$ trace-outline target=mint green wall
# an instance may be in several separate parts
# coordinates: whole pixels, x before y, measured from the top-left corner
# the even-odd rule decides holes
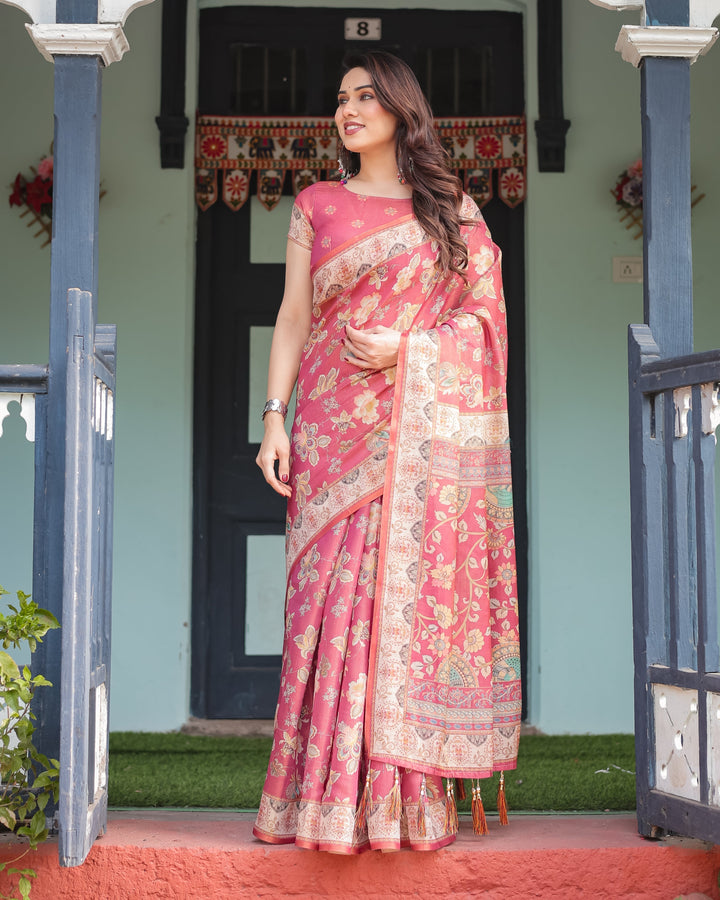
[[[50,258],[49,247],[42,249],[15,209],[8,207],[9,188],[19,171],[28,172],[49,150],[52,139],[52,67],[41,58],[25,34],[23,13],[6,6],[0,6],[0,119],[2,123],[2,141],[0,145],[0,341],[0,363],[46,362],[48,334],[47,300],[49,289]],[[16,413],[5,424],[4,436],[0,440],[0,493],[2,513],[0,517],[0,584],[13,593],[18,590],[30,592],[32,588],[32,507],[34,446],[25,440],[25,426]]]
[[[612,284],[612,256],[641,254],[642,248],[619,223],[609,191],[620,171],[640,154],[639,74],[612,51],[622,19],[585,1],[564,3],[565,116],[573,122],[568,135],[566,173],[531,175],[528,232],[528,384],[529,396],[532,653],[530,676],[533,719],[545,732],[632,730],[632,650],[627,442],[626,331],[628,322],[642,321],[641,286]]]
[[[178,727],[188,717],[191,553],[191,472],[194,255],[193,149],[188,145],[185,170],[161,170],[159,162],[159,139],[155,118],[159,111],[160,24],[161,4],[157,2],[133,12],[124,27],[132,50],[120,63],[114,64],[104,73],[103,100],[102,171],[107,193],[101,204],[100,305],[103,319],[118,323],[118,362],[116,536],[114,591],[111,725],[112,729],[163,730]],[[195,100],[190,92],[187,107],[191,116]]]
[[[640,153],[639,74],[612,50],[621,24],[635,22],[634,13],[613,14],[582,0],[564,2],[565,112],[571,123],[565,174],[538,174],[531,136],[527,207],[527,268],[530,561],[530,721],[546,732],[604,732],[632,730],[632,675],[627,441],[626,328],[642,318],[641,286],[612,284],[612,256],[641,254],[641,246],[620,225],[609,191],[617,174]],[[101,204],[99,314],[119,327],[116,536],[111,728],[165,730],[179,727],[189,714],[191,524],[193,247],[192,144],[188,139],[185,171],[160,170],[156,117],[159,104],[160,2],[134,11],[125,27],[132,51],[104,73],[102,175],[107,194]],[[0,151],[0,182],[9,183],[47,150],[52,128],[52,67],[32,48],[19,11],[0,4],[0,115],[5,129]],[[0,362],[44,361],[47,355],[47,302],[50,258],[0,197]],[[718,48],[693,67],[694,178],[707,196],[694,212],[697,348],[720,344],[720,321],[714,297],[715,228],[720,188],[716,163],[720,123],[715,101],[720,65]],[[29,497],[31,457],[15,422],[15,437],[0,439],[0,489],[8,515],[0,516],[0,584],[29,589]],[[535,2],[464,2],[456,8],[526,9],[527,109],[530,127],[537,116]],[[187,113],[195,106],[196,7],[190,0]]]
[[[160,169],[156,117],[159,103],[160,2],[133,12],[125,27],[131,50],[122,61],[108,68],[103,74],[102,179],[106,192],[100,212],[100,283],[99,312],[101,321],[116,322],[119,331],[117,416],[112,727],[157,730],[177,728],[188,716],[189,676],[193,240],[192,149],[188,150],[189,167],[182,171]],[[52,65],[43,60],[24,31],[24,14],[0,5],[0,99],[4,136],[0,152],[0,183],[9,184],[18,170],[26,171],[47,150],[52,137]],[[0,240],[2,245],[0,355],[2,362],[46,361],[47,329],[50,252],[34,241],[5,199],[0,196]],[[29,512],[21,506],[22,531],[4,514],[0,524],[0,583],[30,589]],[[16,449],[0,439],[3,498],[13,508],[28,491],[29,476],[14,480]]]

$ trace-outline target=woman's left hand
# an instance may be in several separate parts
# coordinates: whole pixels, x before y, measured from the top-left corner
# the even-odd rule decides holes
[[[397,364],[401,336],[401,332],[382,326],[378,326],[365,330],[357,329],[348,324],[346,328],[346,337],[344,343],[347,350],[347,361],[361,369],[380,370],[391,367]]]

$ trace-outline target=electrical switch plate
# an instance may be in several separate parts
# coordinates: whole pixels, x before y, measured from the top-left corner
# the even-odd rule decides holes
[[[613,282],[618,283],[641,283],[643,279],[643,262],[642,257],[613,257]]]

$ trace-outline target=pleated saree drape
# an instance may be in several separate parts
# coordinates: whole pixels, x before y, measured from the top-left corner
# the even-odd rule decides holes
[[[436,271],[437,249],[413,217],[411,201],[358,195],[339,183],[323,182],[302,191],[294,206],[289,237],[312,251],[313,325],[301,362],[292,435],[291,498],[288,508],[286,624],[280,694],[273,747],[255,832],[262,839],[342,852],[398,848],[435,849],[452,840],[454,830],[441,778],[482,778],[515,766],[520,722],[520,675],[510,459],[505,388],[507,348],[499,253],[474,202],[465,197],[462,214],[473,221],[461,229],[469,251],[468,281]],[[361,328],[383,325],[403,332],[397,367],[378,372],[360,371],[345,360],[345,324]]]

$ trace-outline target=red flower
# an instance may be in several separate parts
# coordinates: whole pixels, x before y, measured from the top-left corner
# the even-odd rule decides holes
[[[623,190],[626,184],[630,181],[630,177],[626,175],[620,177],[615,186],[613,192],[617,203],[621,203],[623,198]]]
[[[212,135],[205,138],[201,144],[201,152],[206,158],[213,159],[221,157],[226,153],[226,141],[221,137],[214,135]]]
[[[43,210],[43,206],[48,206],[52,204],[51,184],[38,175],[33,181],[27,184],[26,189],[26,202],[38,215],[44,211],[49,214],[49,210]]]
[[[42,159],[38,165],[38,173],[41,178],[46,181],[52,181],[53,177],[53,156],[49,156]]]
[[[231,200],[242,200],[247,189],[248,178],[244,173],[234,172],[226,175],[224,182],[226,193]]]
[[[487,135],[482,137],[477,141],[476,150],[477,156],[484,159],[490,159],[499,156],[501,152],[501,145],[499,140],[495,136]]]
[[[503,189],[505,194],[508,198],[515,198],[521,196],[524,191],[524,179],[521,173],[517,171],[507,170],[501,177]]]
[[[18,173],[14,183],[13,190],[10,196],[9,201],[10,206],[21,206],[25,203],[24,190],[26,183],[22,175]]]

